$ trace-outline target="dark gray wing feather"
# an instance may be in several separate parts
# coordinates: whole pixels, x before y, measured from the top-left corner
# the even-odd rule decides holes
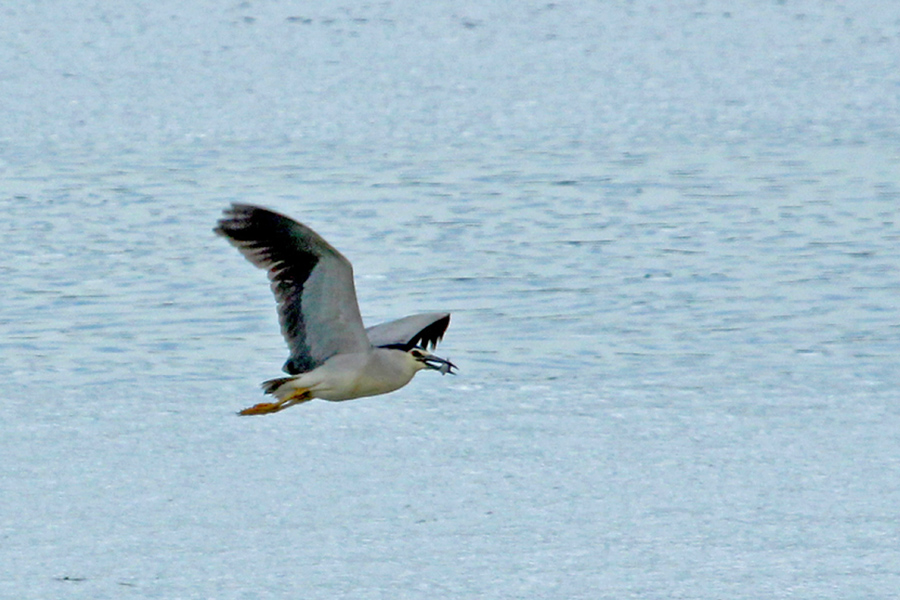
[[[369,340],[373,346],[401,346],[408,350],[415,346],[427,349],[434,348],[441,339],[449,325],[450,313],[423,313],[380,324],[366,329]]]
[[[292,375],[312,370],[335,354],[365,351],[370,345],[364,329],[357,302],[351,265],[345,257],[311,229],[285,216],[261,207],[234,203],[213,231],[228,240],[254,265],[267,271],[277,303],[281,329],[291,353],[283,369]]]

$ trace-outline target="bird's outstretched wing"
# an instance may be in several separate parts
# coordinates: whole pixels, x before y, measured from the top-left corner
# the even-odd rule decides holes
[[[423,313],[380,324],[366,329],[369,340],[373,346],[402,346],[406,351],[417,346],[427,349],[434,348],[441,339],[449,325],[450,313]]]
[[[290,374],[298,374],[312,370],[337,353],[363,352],[371,346],[365,331],[358,307],[351,264],[344,256],[311,229],[281,214],[256,206],[234,203],[220,221],[214,231],[228,240],[254,265],[267,271],[276,300],[282,332],[291,353],[283,369]]]

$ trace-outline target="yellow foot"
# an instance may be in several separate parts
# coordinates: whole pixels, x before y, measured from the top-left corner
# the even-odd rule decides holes
[[[252,415],[267,414],[277,412],[294,405],[309,401],[312,397],[308,389],[296,389],[291,395],[276,402],[268,402],[260,403],[239,412],[238,414],[243,416]]]
[[[280,411],[283,407],[282,403],[277,403],[263,402],[265,403],[260,403],[248,408],[241,410],[238,414],[243,416],[252,415],[267,414]]]

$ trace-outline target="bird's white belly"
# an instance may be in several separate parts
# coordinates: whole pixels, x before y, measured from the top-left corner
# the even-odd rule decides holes
[[[331,401],[340,401],[392,392],[406,385],[413,377],[415,370],[399,368],[394,364],[382,359],[377,352],[344,354],[332,357],[322,365],[299,379],[298,384],[309,389],[314,397]]]

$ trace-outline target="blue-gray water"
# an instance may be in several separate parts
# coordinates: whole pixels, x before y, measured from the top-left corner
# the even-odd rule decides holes
[[[751,6],[722,2],[375,4],[339,8],[321,4],[175,3],[107,7],[75,1],[7,8],[0,23],[0,236],[0,420],[0,598],[891,598],[900,587],[900,225],[900,9],[890,2],[772,2]],[[461,366],[456,378],[427,373],[396,394],[343,403],[315,402],[268,417],[238,418],[233,412],[260,400],[258,382],[277,375],[286,355],[265,277],[210,231],[230,201],[258,202],[311,224],[354,262],[363,316],[370,323],[419,311],[449,309],[454,319],[439,352]]]

